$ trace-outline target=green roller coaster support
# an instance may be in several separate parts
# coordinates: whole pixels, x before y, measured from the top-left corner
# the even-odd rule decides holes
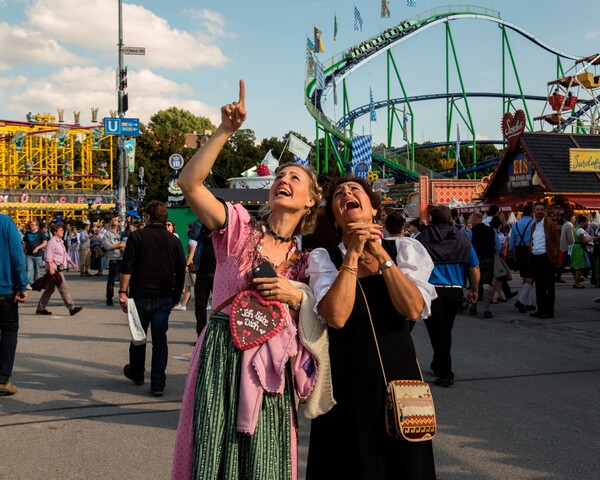
[[[505,26],[501,25],[500,27],[502,31],[503,59],[502,71],[503,83],[503,94],[505,91],[505,52],[504,47],[506,46],[511,62],[511,63],[520,94],[527,120],[527,125],[528,131],[533,131],[533,123],[529,113],[522,86],[518,73],[515,60],[512,51],[509,40],[507,35]],[[512,102],[509,102],[509,106],[512,106]],[[507,109],[504,113],[509,110]]]
[[[395,60],[390,49],[387,54],[387,67],[388,75],[387,79],[388,101],[389,102],[391,84],[390,79],[390,65],[392,65],[404,97],[405,105],[408,109],[408,113],[412,120],[413,116],[412,106],[410,102]],[[396,108],[393,106],[388,106],[388,123],[387,127],[388,131],[388,148],[392,148],[392,137],[394,122],[395,118],[404,131],[404,118],[401,122],[398,117]],[[409,154],[409,158],[413,171],[415,167],[414,125],[414,122],[411,121],[411,130],[410,137],[404,139],[407,143]]]
[[[476,135],[469,104],[455,47],[449,22],[446,22],[446,93],[450,94],[450,65],[449,50],[451,49],[454,62],[460,85],[463,100],[468,118],[465,118],[458,108],[454,99],[447,100],[447,122],[446,141],[449,143],[453,124],[452,118],[454,109],[456,109],[466,126],[471,135],[473,148],[472,147],[473,164],[477,163],[476,152]]]
[[[315,134],[315,161],[316,171],[319,172],[321,171],[320,166],[320,155],[319,134],[319,126],[318,122],[315,122],[316,131]]]

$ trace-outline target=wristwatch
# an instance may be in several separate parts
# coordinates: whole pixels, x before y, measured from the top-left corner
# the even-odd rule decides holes
[[[380,264],[380,271],[383,272],[388,269],[392,267],[394,264],[393,260],[390,259],[384,262],[385,263]]]

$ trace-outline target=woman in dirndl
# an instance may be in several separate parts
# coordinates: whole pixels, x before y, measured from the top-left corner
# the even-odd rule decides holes
[[[201,480],[209,479],[282,480],[297,478],[297,442],[294,394],[305,399],[311,389],[310,385],[303,389],[297,385],[302,372],[314,379],[314,365],[309,369],[309,362],[291,364],[290,358],[301,358],[304,354],[295,328],[304,293],[290,281],[307,281],[304,273],[307,256],[300,251],[296,236],[309,233],[314,225],[315,209],[320,199],[320,190],[315,173],[299,165],[283,165],[278,168],[270,190],[265,222],[255,222],[242,206],[224,202],[214,197],[204,183],[223,146],[246,119],[244,82],[240,81],[239,100],[221,108],[221,124],[210,140],[195,153],[180,175],[179,184],[190,206],[206,229],[211,230],[217,265],[214,282],[212,306],[217,312],[209,321],[198,340],[191,360],[180,414],[172,473],[172,479]],[[232,340],[229,317],[231,305],[218,310],[219,306],[241,291],[246,290],[252,284],[266,300],[279,301],[289,307],[290,315],[284,329],[258,348],[268,345],[275,357],[276,367],[257,374],[253,357],[254,350],[238,350]],[[252,269],[265,261],[270,262],[278,274],[277,278],[252,278]],[[265,383],[279,385],[273,392],[265,387]]]
[[[437,295],[433,286],[427,282],[434,267],[431,258],[421,243],[411,237],[382,241],[382,227],[375,222],[381,202],[365,180],[357,178],[343,178],[331,186],[324,210],[341,237],[339,245],[330,249],[316,248],[310,253],[307,271],[314,294],[318,313],[328,327],[333,394],[337,403],[331,410],[312,420],[306,480],[350,479],[355,480],[436,480],[431,440],[414,443],[392,437],[386,432],[386,385],[382,371],[383,366],[388,380],[421,380],[421,376],[408,324],[430,315],[431,302]],[[378,337],[376,346],[373,329]],[[382,366],[378,354],[378,347],[381,354]]]

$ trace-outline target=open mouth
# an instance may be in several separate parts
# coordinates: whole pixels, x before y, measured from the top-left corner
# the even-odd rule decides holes
[[[357,201],[353,200],[348,200],[344,205],[343,209],[345,210],[343,211],[348,211],[352,209],[360,208],[360,204]]]
[[[283,195],[281,196],[291,197],[291,192],[283,188],[280,188],[275,191],[275,195],[278,196]]]

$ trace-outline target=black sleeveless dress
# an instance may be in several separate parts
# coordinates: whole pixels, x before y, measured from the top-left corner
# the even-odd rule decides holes
[[[375,480],[435,480],[435,468],[431,441],[415,443],[393,438],[387,434],[385,426],[385,385],[363,296],[357,284],[355,306],[343,329],[329,328],[329,344],[334,395],[337,403],[330,412],[312,420],[306,480],[354,479]],[[382,274],[359,278],[366,295],[376,331],[386,373],[388,380],[399,379],[420,379],[414,346],[409,329],[409,322],[398,313],[392,304]],[[337,248],[328,252],[335,266],[340,267],[342,260],[341,252]]]

